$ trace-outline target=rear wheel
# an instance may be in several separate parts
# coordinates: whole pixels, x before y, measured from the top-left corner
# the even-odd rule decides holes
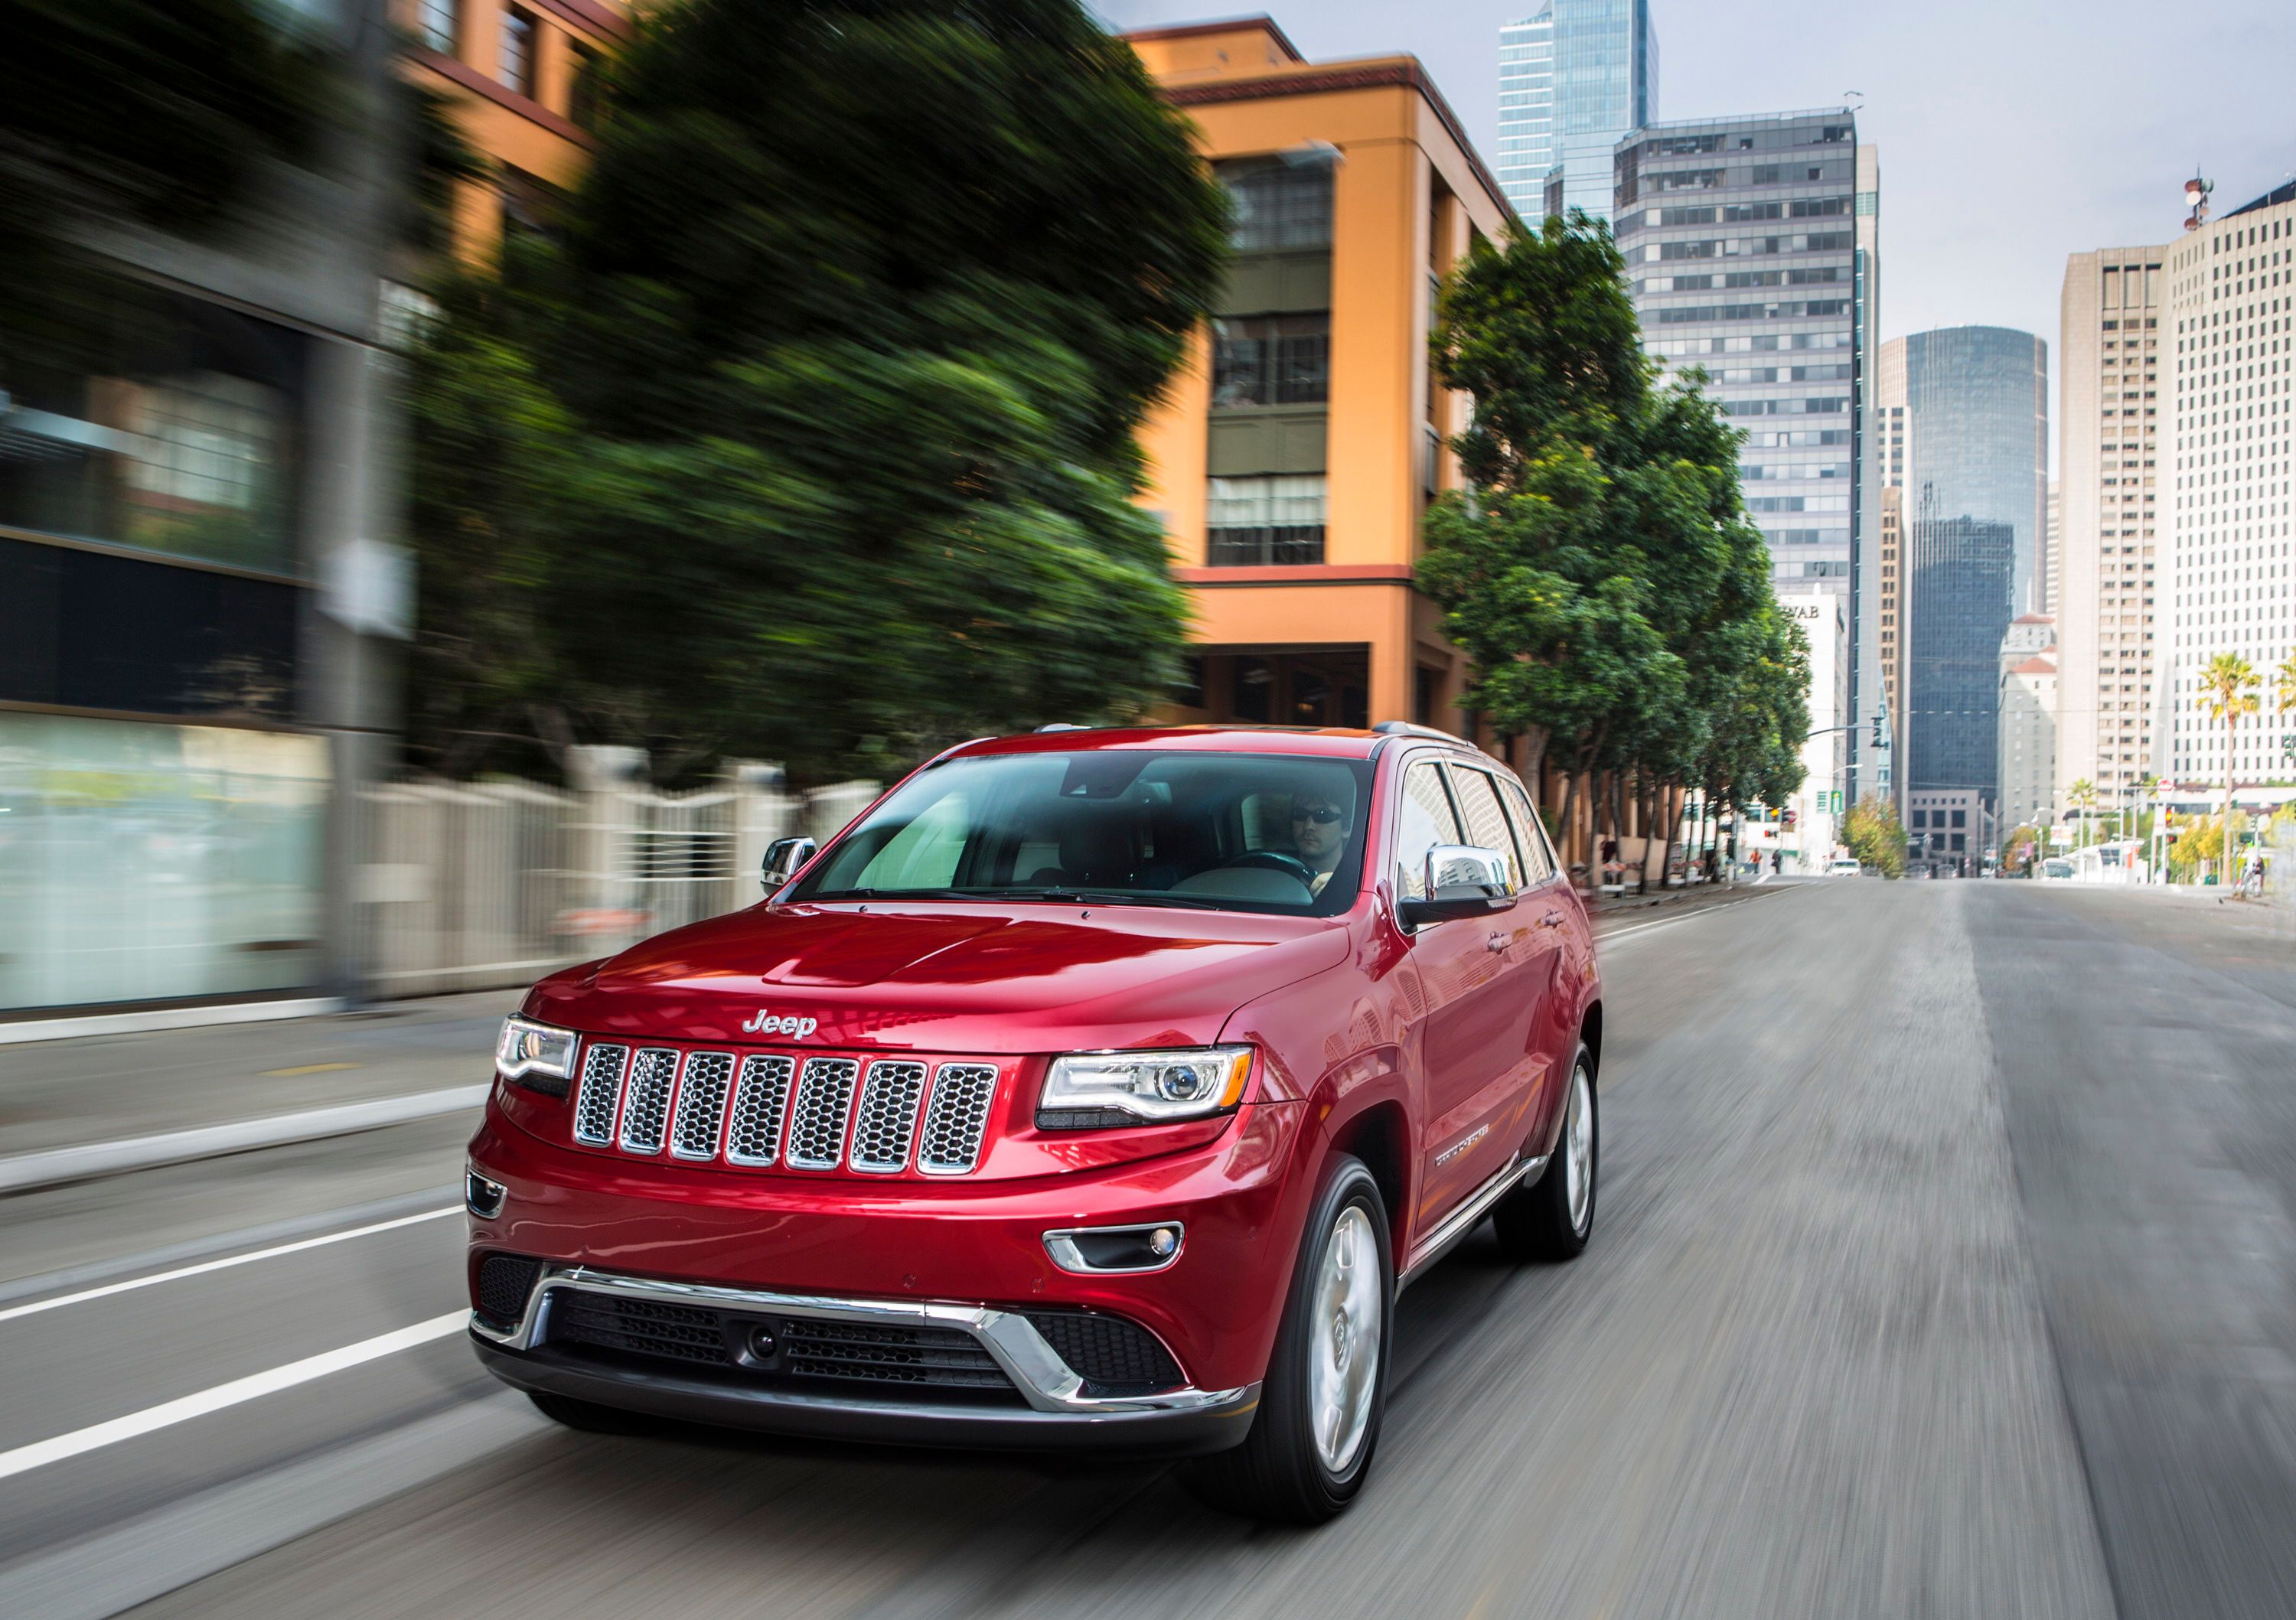
[[[1360,1160],[1341,1154],[1332,1160],[1307,1224],[1289,1297],[1251,1430],[1242,1446],[1189,1464],[1185,1477],[1192,1491],[1210,1504],[1248,1518],[1311,1526],[1332,1518],[1353,1501],[1367,1475],[1382,1418],[1394,1289],[1388,1220],[1376,1183]]]
[[[591,1433],[629,1436],[658,1433],[662,1426],[661,1420],[648,1415],[553,1393],[529,1390],[529,1399],[543,1414],[567,1427]]]
[[[1594,1219],[1599,1148],[1599,1121],[1591,1055],[1582,1044],[1574,1056],[1562,1128],[1546,1170],[1538,1182],[1512,1192],[1494,1211],[1494,1227],[1503,1250],[1513,1259],[1562,1261],[1576,1257],[1587,1247]]]

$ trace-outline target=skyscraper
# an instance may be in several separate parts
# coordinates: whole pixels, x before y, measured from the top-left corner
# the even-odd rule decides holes
[[[2056,492],[2061,572],[2047,581],[2059,637],[2057,787],[2084,779],[2095,783],[2103,809],[2128,808],[2152,757],[2151,715],[2156,666],[2156,531],[2158,438],[2163,418],[2158,378],[2165,246],[2099,250],[2069,256],[2061,295],[2059,471]]]
[[[1529,220],[1577,207],[1599,218],[1611,217],[1613,148],[1623,135],[1656,119],[1659,50],[1647,0],[1545,0],[1534,14],[1501,28],[1498,178],[1512,204]]]
[[[2174,362],[2172,410],[2161,448],[2173,456],[2173,522],[2169,597],[2161,614],[2169,642],[2155,725],[2157,769],[2181,782],[2220,781],[2226,767],[2226,729],[2199,705],[2198,675],[2214,655],[2226,651],[2243,658],[2265,678],[2259,708],[2236,726],[2231,768],[2239,784],[2285,779],[2295,771],[2280,748],[2290,720],[2276,711],[2271,674],[2296,648],[2296,565],[2292,560],[2290,476],[2292,441],[2288,290],[2296,275],[2296,184],[2289,183],[2185,234],[2165,254],[2166,302],[2161,311],[2163,350]]]
[[[1973,325],[1915,333],[1904,340],[1906,439],[1903,499],[1906,733],[1900,790],[1972,790],[1986,800],[1997,800],[1998,647],[2012,618],[2034,601],[2046,519],[2046,345],[2029,333]]]
[[[1879,703],[1879,640],[1860,595],[1879,587],[1878,573],[1861,577],[1863,524],[1879,520],[1879,503],[1863,497],[1876,249],[1878,164],[1858,143],[1854,113],[1838,109],[1669,122],[1631,131],[1615,149],[1613,222],[1649,352],[1673,373],[1701,368],[1722,411],[1750,435],[1740,454],[1746,507],[1771,548],[1773,587],[1782,594],[1815,589],[1846,598],[1849,717],[1871,718]],[[1845,788],[1857,795],[1882,786],[1868,733],[1852,732]]]

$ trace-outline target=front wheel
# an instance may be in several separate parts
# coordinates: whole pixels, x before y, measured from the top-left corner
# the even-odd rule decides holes
[[[1562,1261],[1574,1258],[1585,1249],[1592,1232],[1599,1149],[1599,1119],[1591,1056],[1582,1044],[1574,1055],[1562,1129],[1546,1170],[1538,1182],[1512,1192],[1494,1210],[1494,1228],[1503,1250],[1511,1259]]]
[[[1251,1518],[1300,1525],[1320,1525],[1344,1510],[1359,1492],[1369,1469],[1383,1413],[1394,1287],[1388,1221],[1377,1184],[1359,1159],[1341,1154],[1332,1159],[1306,1228],[1288,1301],[1251,1429],[1242,1446],[1190,1464],[1185,1477],[1191,1490],[1210,1504]]]

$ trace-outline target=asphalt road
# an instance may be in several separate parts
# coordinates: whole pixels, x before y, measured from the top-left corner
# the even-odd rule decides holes
[[[1843,880],[1762,890],[1722,907],[1611,920],[1601,1202],[1594,1246],[1570,1266],[1509,1268],[1478,1238],[1404,1297],[1379,1476],[1351,1515],[1317,1533],[1258,1529],[1200,1510],[1161,1469],[808,1445],[701,1434],[627,1441],[558,1431],[479,1375],[449,1319],[462,1304],[453,1189],[463,1125],[448,1119],[15,1196],[0,1212],[0,1615],[280,1616],[2284,1616],[2296,1611],[2296,945],[2207,902],[2031,884]],[[24,1449],[78,1434],[72,1455]]]

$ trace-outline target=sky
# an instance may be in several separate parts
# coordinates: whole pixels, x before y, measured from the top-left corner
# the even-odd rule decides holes
[[[1859,137],[1881,149],[1881,319],[1885,338],[1943,325],[1991,323],[2033,331],[2050,344],[2054,391],[2060,290],[2069,252],[2167,242],[2182,232],[2184,181],[2196,170],[2215,180],[2218,215],[2282,183],[2296,167],[2296,4],[2289,0],[1651,0],[1660,47],[1659,117],[1677,119],[1836,105],[1860,92]],[[1538,0],[1283,0],[1223,6],[1218,0],[1093,0],[1111,28],[1145,27],[1268,12],[1303,54],[1313,60],[1406,52],[1420,57],[1487,157],[1496,150],[1497,28],[1536,9]]]

